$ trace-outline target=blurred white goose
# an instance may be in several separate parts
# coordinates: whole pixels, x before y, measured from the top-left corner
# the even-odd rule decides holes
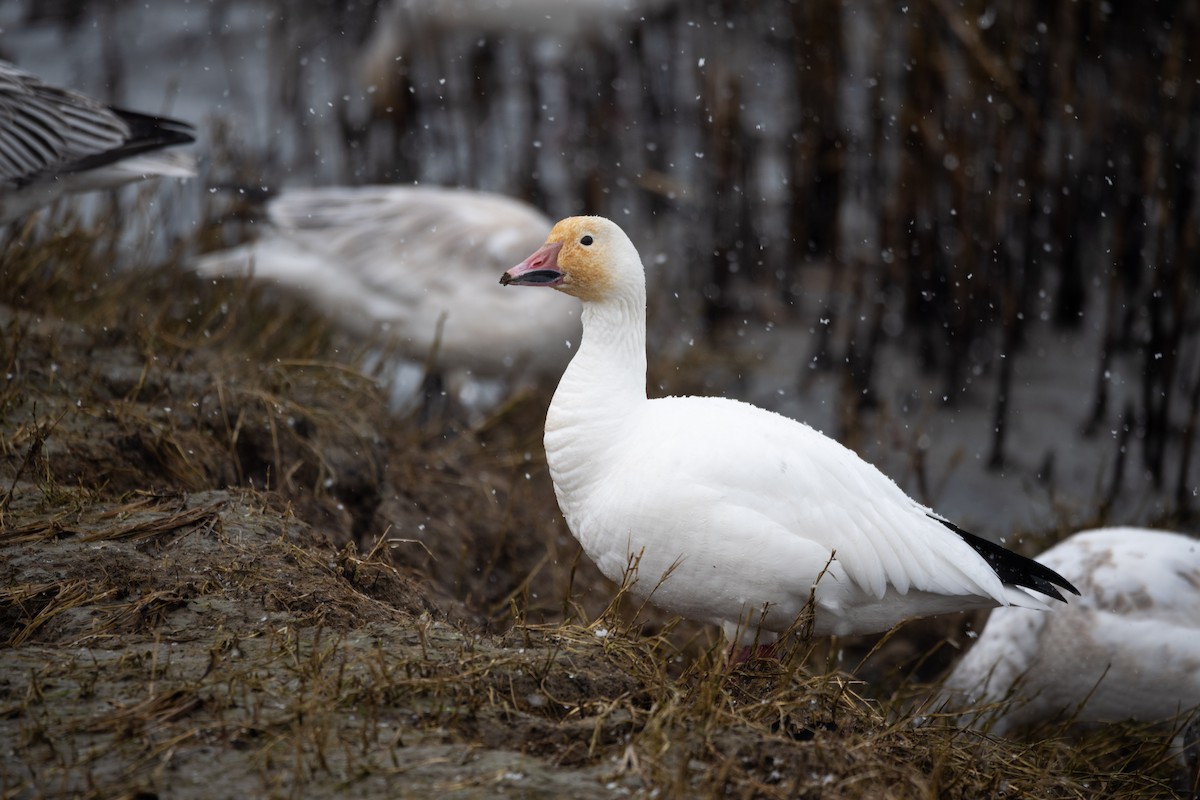
[[[373,88],[383,103],[394,101],[400,74],[410,66],[416,49],[446,34],[458,31],[473,35],[474,40],[493,35],[530,39],[545,35],[568,43],[596,41],[616,41],[621,33],[644,16],[676,1],[674,0],[477,0],[386,0],[380,7],[377,20],[363,49],[359,70],[363,85]]]
[[[533,308],[494,285],[494,275],[542,242],[552,222],[532,206],[500,195],[455,188],[403,186],[370,186],[289,190],[268,203],[269,224],[255,242],[198,258],[192,267],[204,275],[230,277],[251,275],[297,291],[341,324],[361,335],[381,337],[410,359],[423,363],[437,344],[436,363],[439,369],[466,372],[475,377],[521,380],[557,374],[568,361],[580,327],[578,309],[549,301]]]
[[[952,705],[998,706],[975,721],[999,734],[1059,716],[1080,722],[1167,721],[1200,705],[1200,540],[1179,534],[1136,528],[1110,528],[1080,532],[1042,553],[1039,560],[1074,582],[1081,590],[1081,599],[1043,614],[1016,608],[996,609],[977,641],[955,667],[943,688]]]
[[[195,175],[193,160],[187,155],[157,152],[163,148],[194,142],[194,129],[186,122],[109,107],[72,90],[51,86],[8,62],[0,60],[0,224],[8,223],[66,194],[114,188],[130,182],[156,176],[189,178]]]
[[[1025,588],[1062,600],[1055,586],[1075,590],[1050,569],[962,531],[904,494],[894,482],[839,443],[798,422],[739,401],[712,397],[646,398],[646,300],[644,268],[635,247],[616,224],[600,217],[575,217],[557,223],[543,247],[501,277],[502,284],[554,287],[583,301],[583,340],[557,388],[546,419],[545,448],[557,498],[570,529],[604,574],[616,582],[636,563],[633,592],[667,610],[695,620],[720,624],[744,644],[770,642],[792,625],[811,596],[815,604],[814,634],[865,633],[886,630],[906,618],[1009,603],[1043,609],[1046,604]]]

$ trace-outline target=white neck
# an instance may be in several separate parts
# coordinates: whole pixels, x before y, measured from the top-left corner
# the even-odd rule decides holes
[[[594,477],[597,464],[604,459],[608,450],[621,440],[621,431],[638,405],[646,401],[646,367],[645,286],[644,281],[619,287],[603,300],[585,302],[582,313],[583,333],[579,350],[570,363],[555,393],[547,414],[545,441],[548,462],[562,507],[580,507],[575,503],[562,503],[564,499],[586,492],[589,482],[585,475]]]

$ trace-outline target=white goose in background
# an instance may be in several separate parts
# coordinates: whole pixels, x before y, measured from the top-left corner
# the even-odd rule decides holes
[[[555,393],[545,421],[545,448],[556,495],[569,528],[603,573],[617,583],[634,566],[632,593],[689,619],[720,624],[733,641],[768,643],[791,627],[812,595],[814,602],[813,632],[818,635],[879,632],[911,617],[1007,604],[1042,609],[1047,605],[1027,589],[1062,600],[1056,586],[1075,591],[1068,582],[1048,568],[960,530],[904,494],[895,483],[844,446],[801,423],[739,401],[714,397],[646,398],[646,274],[636,249],[618,225],[601,217],[578,217],[560,221],[539,250],[501,276],[502,284],[552,287],[583,301],[583,338]]]
[[[288,190],[267,204],[269,223],[255,242],[200,257],[191,266],[202,275],[226,277],[252,276],[296,291],[337,322],[360,335],[377,337],[406,357],[422,364],[433,354],[437,370],[447,370],[452,381],[463,376],[523,382],[558,374],[569,359],[580,328],[578,307],[553,302],[552,297],[533,307],[494,285],[494,275],[542,242],[553,223],[531,205],[501,195],[455,188],[408,186],[366,186]]]
[[[460,32],[472,36],[471,44],[490,36],[531,40],[542,36],[558,40],[567,51],[581,43],[597,41],[616,42],[645,16],[677,1],[675,0],[488,0],[387,0],[379,6],[378,17],[363,50],[358,69],[362,83],[373,91],[382,107],[397,101],[399,76],[409,69],[418,50],[448,33]]]
[[[0,61],[0,224],[6,224],[68,194],[115,188],[137,180],[158,176],[187,178],[195,176],[194,163],[188,155],[158,152],[163,148],[194,142],[194,129],[186,122],[109,107],[73,90],[51,86],[7,61]]]
[[[1037,559],[1077,584],[1082,596],[1068,605],[1040,614],[1017,608],[995,609],[977,641],[955,667],[943,686],[943,696],[954,706],[995,706],[975,716],[974,722],[1002,736],[1028,725],[1058,717],[1088,723],[1131,721],[1168,722],[1200,706],[1200,540],[1175,533],[1127,527],[1081,531],[1042,553]]]

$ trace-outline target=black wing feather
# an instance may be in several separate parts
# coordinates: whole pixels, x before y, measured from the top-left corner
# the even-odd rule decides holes
[[[64,172],[77,172],[98,168],[140,154],[171,146],[193,142],[195,130],[189,123],[169,118],[148,115],[117,108],[109,109],[129,126],[130,134],[127,140],[120,146],[75,160],[60,169]]]
[[[931,518],[939,522],[958,535],[982,557],[996,573],[1003,583],[1034,590],[1063,602],[1067,602],[1056,586],[1077,595],[1081,594],[1072,584],[1056,572],[1036,561],[1022,556],[994,543],[963,530],[953,523],[930,514]]]

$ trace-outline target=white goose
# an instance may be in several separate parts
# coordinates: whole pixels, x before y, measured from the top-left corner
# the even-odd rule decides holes
[[[1079,532],[1041,554],[1038,560],[1075,582],[1082,592],[1081,599],[1043,614],[1011,607],[995,610],[977,641],[955,667],[942,690],[953,705],[999,706],[975,720],[999,734],[1059,716],[1080,722],[1167,721],[1200,705],[1200,540],[1179,534],[1136,528],[1110,528]]]
[[[894,482],[845,447],[805,425],[742,402],[714,397],[646,398],[645,275],[637,250],[617,224],[599,217],[575,217],[557,223],[543,247],[501,277],[502,284],[554,287],[583,301],[583,340],[557,388],[546,419],[545,446],[554,488],[568,527],[605,575],[617,582],[636,561],[634,592],[683,617],[719,624],[744,644],[769,642],[795,622],[811,595],[815,603],[814,634],[877,633],[913,616],[1012,604],[1044,609],[1045,603],[1022,587],[1062,600],[1055,585],[1074,591],[1070,584],[1048,568],[964,532],[905,495]]]
[[[192,178],[195,173],[191,157],[158,152],[161,148],[194,142],[194,128],[184,122],[109,107],[72,90],[51,86],[7,61],[0,61],[0,224],[6,224],[66,194],[114,188],[130,182],[154,176]]]
[[[568,49],[593,41],[618,42],[647,15],[658,11],[676,0],[572,0],[568,4],[558,0],[385,0],[378,8],[378,17],[362,50],[359,72],[362,83],[376,92],[382,106],[396,101],[400,74],[409,68],[418,51],[450,33],[460,32],[474,46],[477,41],[492,37],[518,38],[528,42],[544,36],[560,42]]]
[[[496,273],[542,242],[552,223],[542,213],[525,203],[496,194],[453,188],[406,186],[367,186],[288,190],[268,204],[269,224],[255,242],[200,257],[192,266],[203,275],[230,277],[251,275],[297,291],[338,322],[361,335],[380,336],[410,359],[423,363],[437,344],[437,366],[450,371],[464,371],[476,377],[522,379],[558,374],[571,356],[571,343],[579,340],[579,310],[547,299],[534,308],[498,288],[481,293]]]

